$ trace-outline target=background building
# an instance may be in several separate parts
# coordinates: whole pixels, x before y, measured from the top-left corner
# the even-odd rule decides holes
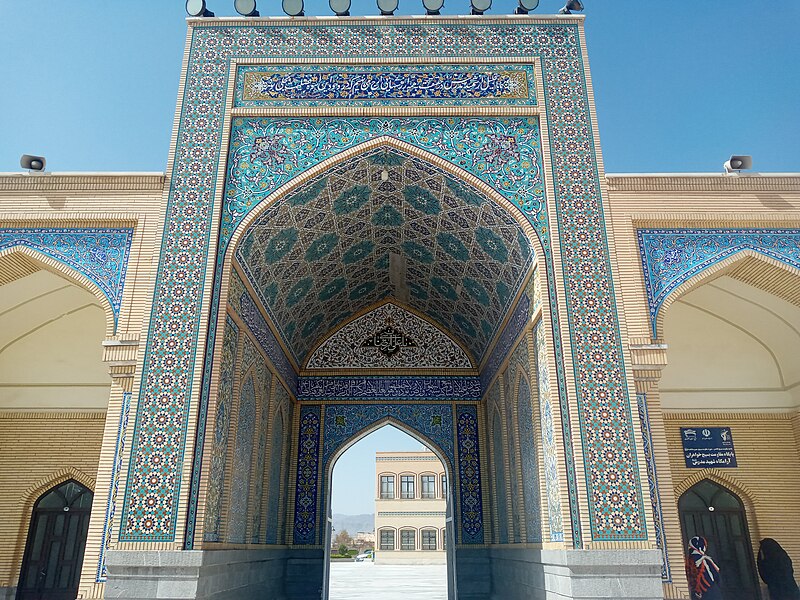
[[[376,563],[430,564],[446,562],[446,544],[445,525],[447,498],[447,478],[441,461],[430,451],[414,452],[376,452],[376,489],[375,512]]]

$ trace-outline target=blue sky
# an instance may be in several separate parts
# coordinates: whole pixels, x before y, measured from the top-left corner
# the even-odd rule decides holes
[[[772,3],[734,0],[712,3],[683,0],[652,2],[625,0],[586,0],[586,33],[606,172],[718,172],[730,154],[753,154],[755,171],[800,172],[800,82],[799,1]],[[54,1],[0,0],[0,172],[18,171],[21,153],[45,155],[50,171],[164,171],[167,160],[186,30],[184,0],[144,0],[129,3],[94,0]],[[334,485],[334,511],[352,514],[373,511],[375,450],[418,450],[420,443],[392,428],[384,428],[357,445],[337,462]],[[208,0],[208,7],[219,15],[234,15],[233,0]],[[352,15],[377,14],[374,0],[353,0]],[[327,1],[306,0],[306,15],[330,15]],[[468,13],[468,0],[446,0],[444,14]],[[422,14],[421,0],[401,0],[398,14]],[[512,13],[515,0],[495,0],[490,14]],[[542,0],[537,13],[552,14],[563,4],[563,0]],[[261,15],[278,15],[280,2],[259,0]]]
[[[598,111],[599,129],[607,172],[717,172],[731,153],[753,154],[755,171],[800,172],[800,131],[800,44],[797,37],[800,2],[772,3],[734,0],[712,3],[683,0],[653,2],[626,0],[585,0],[587,40]],[[185,37],[184,0],[143,0],[128,3],[93,0],[0,0],[0,172],[17,171],[21,153],[44,154],[52,171],[163,171],[166,164]],[[234,15],[233,0],[206,0],[216,15]],[[377,14],[374,0],[353,0],[352,15]],[[330,15],[325,0],[306,0],[306,15]],[[444,14],[468,13],[468,0],[446,0]],[[398,14],[422,14],[421,0],[401,0]],[[553,14],[563,4],[563,0],[542,0],[536,13]],[[490,15],[512,12],[515,0],[495,0]],[[279,14],[280,0],[258,1],[262,15]]]

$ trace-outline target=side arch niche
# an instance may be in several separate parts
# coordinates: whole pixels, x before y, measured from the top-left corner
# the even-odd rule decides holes
[[[3,248],[0,243],[0,286],[13,282],[43,270],[54,274],[68,282],[90,293],[103,311],[105,324],[105,337],[114,336],[119,307],[115,306],[107,290],[102,289],[80,269],[64,261],[55,259],[40,251],[23,245],[17,245]]]
[[[699,229],[641,229],[637,231],[653,336],[660,340],[664,335],[664,315],[673,302],[693,289],[718,277],[728,275],[783,298],[800,306],[800,292],[791,275],[800,275],[800,230],[770,229]]]

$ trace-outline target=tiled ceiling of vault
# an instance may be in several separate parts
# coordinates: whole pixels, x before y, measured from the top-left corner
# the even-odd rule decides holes
[[[429,316],[462,341],[478,361],[482,357],[533,262],[531,246],[518,224],[505,210],[474,189],[427,162],[391,149],[381,149],[335,166],[271,206],[248,228],[236,251],[236,257],[298,362],[302,361],[315,342],[348,317],[383,298],[394,297]]]

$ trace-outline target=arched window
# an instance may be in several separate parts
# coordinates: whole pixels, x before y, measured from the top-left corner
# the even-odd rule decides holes
[[[437,550],[437,539],[438,533],[437,529],[422,529],[421,534],[421,550]]]
[[[433,473],[422,473],[420,476],[420,482],[421,498],[426,499],[434,499],[437,497],[436,490],[436,475]]]
[[[54,600],[73,600],[77,594],[87,535],[93,495],[90,490],[76,481],[69,480],[51,489],[39,498],[34,507],[20,575],[17,599],[24,600],[46,598]]]
[[[379,549],[382,551],[391,551],[395,550],[395,529],[381,529],[379,532]]]

